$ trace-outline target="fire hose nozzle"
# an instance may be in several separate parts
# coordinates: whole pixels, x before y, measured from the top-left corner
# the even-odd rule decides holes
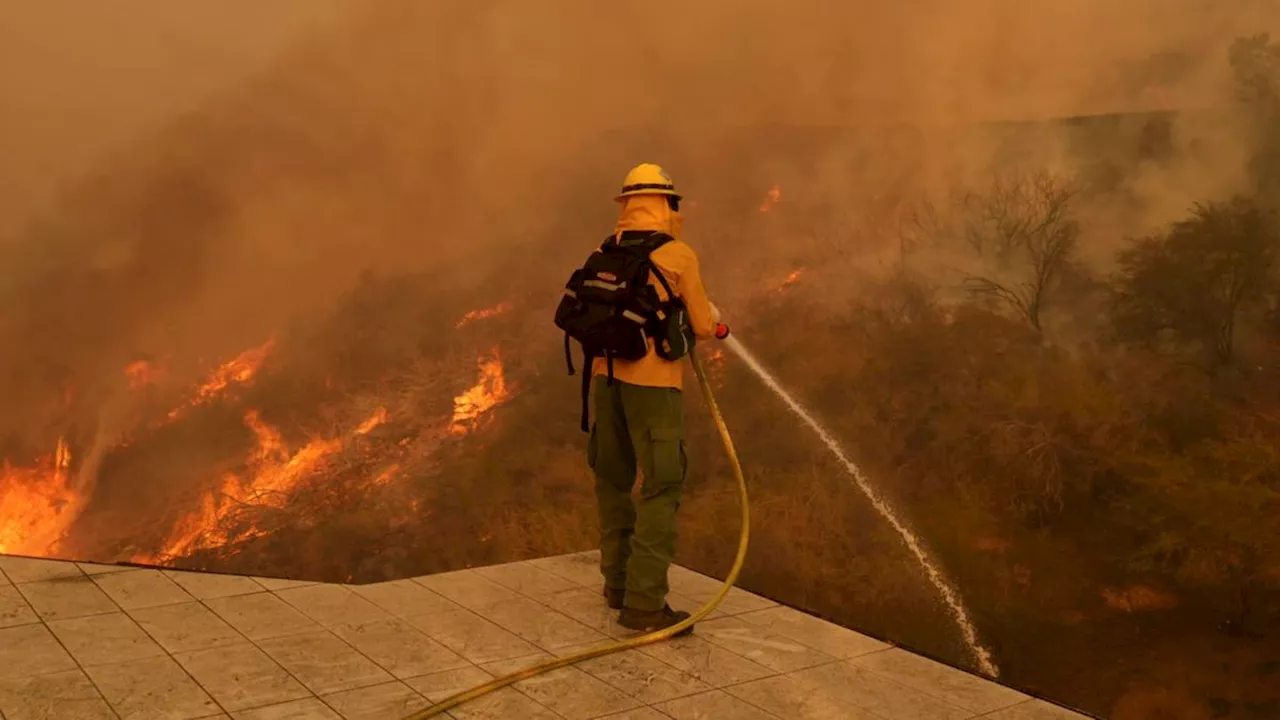
[[[723,340],[729,337],[730,333],[730,328],[725,324],[719,322],[716,326],[715,337],[720,340]]]

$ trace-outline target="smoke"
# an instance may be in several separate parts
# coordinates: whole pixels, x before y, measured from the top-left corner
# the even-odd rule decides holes
[[[650,3],[507,0],[379,3],[318,29],[317,18],[338,18],[333,6],[278,3],[271,19],[245,7],[206,9],[137,0],[90,19],[55,4],[40,17],[27,10],[4,22],[0,137],[4,137],[6,214],[21,218],[25,168],[93,164],[91,172],[67,171],[57,201],[8,246],[0,276],[0,376],[7,407],[0,413],[0,437],[57,421],[32,421],[69,382],[90,397],[119,380],[120,367],[136,356],[175,356],[177,367],[255,344],[292,321],[325,314],[366,273],[429,271],[439,293],[489,304],[512,291],[553,295],[567,268],[612,222],[611,192],[628,166],[644,160],[665,163],[691,200],[687,228],[706,259],[713,294],[744,298],[755,287],[753,271],[781,255],[800,263],[831,252],[857,256],[882,251],[905,196],[984,172],[1010,141],[1007,134],[974,135],[971,124],[1099,113],[1221,107],[1231,97],[1225,50],[1233,36],[1280,28],[1280,11],[1271,3],[1148,0],[1021,3],[1012,0],[875,2],[721,0],[668,9]],[[1247,147],[1230,125],[1175,120],[1171,136],[1186,163],[1142,169],[1130,184],[1142,211],[1128,220],[1136,226],[1170,218],[1191,200],[1238,184]],[[221,54],[176,54],[174,36],[198,27],[236,37]],[[1040,162],[1067,166],[1076,148],[1067,134],[1045,130],[1032,144]],[[52,59],[23,29],[54,31],[85,60]],[[773,183],[781,183],[788,220],[760,219],[753,210]],[[62,113],[47,93],[54,86],[94,114]],[[303,36],[306,42],[268,63],[278,49]]]
[[[0,247],[42,210],[62,186],[137,137],[154,132],[214,94],[228,90],[262,68],[298,38],[339,17],[334,0],[283,0],[267,4],[239,1],[188,6],[157,0],[121,0],[107,4],[53,0],[37,3],[7,3],[0,10],[0,159]]]

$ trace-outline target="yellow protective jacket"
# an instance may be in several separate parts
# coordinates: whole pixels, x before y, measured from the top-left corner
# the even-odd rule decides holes
[[[648,230],[665,232],[675,239],[658,248],[650,256],[654,265],[665,277],[675,294],[684,301],[693,331],[700,341],[714,337],[715,329],[711,306],[701,276],[698,255],[681,238],[681,217],[670,209],[663,195],[638,195],[625,198],[615,230],[617,234],[629,230]],[[656,355],[654,339],[650,337],[648,355],[639,361],[614,360],[613,376],[620,381],[641,386],[683,388],[683,361],[671,362]],[[607,375],[607,361],[602,358],[594,358],[592,375]],[[650,276],[650,281],[661,298],[666,299],[667,294],[655,277]]]

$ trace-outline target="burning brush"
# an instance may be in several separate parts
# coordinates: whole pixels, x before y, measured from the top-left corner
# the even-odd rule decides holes
[[[47,554],[55,548],[58,540],[74,521],[77,498],[70,469],[72,457],[66,441],[60,437],[53,452],[30,468],[14,468],[6,460],[0,467],[0,553],[35,555]]]
[[[306,519],[297,514],[318,508],[320,513],[361,501],[362,496],[395,483],[407,467],[422,468],[422,461],[434,456],[440,445],[470,435],[484,426],[495,410],[513,397],[514,391],[506,377],[500,350],[495,347],[477,359],[475,384],[453,397],[452,407],[431,419],[413,420],[416,410],[433,401],[432,378],[442,377],[434,362],[424,366],[421,384],[413,380],[395,396],[397,379],[385,379],[378,387],[386,402],[372,402],[331,429],[294,441],[255,407],[242,411],[242,424],[252,433],[252,446],[231,472],[220,473],[152,540],[121,538],[117,541],[134,547],[130,560],[157,565],[203,553],[237,546]],[[130,447],[141,453],[135,432],[130,439],[108,438],[73,469],[70,443],[60,439],[49,455],[23,466],[0,464],[0,552],[40,555],[56,554],[91,497],[79,488],[77,473],[92,481],[102,457]],[[170,409],[158,408],[157,421],[136,420],[136,430],[151,430],[186,421],[196,408],[226,402],[232,389],[253,384],[273,352],[276,342],[270,339],[213,368]],[[132,361],[124,368],[122,382],[136,393],[160,388],[173,379],[165,364],[147,360]],[[512,303],[468,312],[457,322],[458,327],[506,312]]]

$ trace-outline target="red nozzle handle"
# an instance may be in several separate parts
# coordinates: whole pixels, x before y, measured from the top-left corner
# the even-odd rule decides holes
[[[726,339],[730,333],[729,327],[726,324],[720,323],[716,325],[715,333],[715,337],[720,340]]]

